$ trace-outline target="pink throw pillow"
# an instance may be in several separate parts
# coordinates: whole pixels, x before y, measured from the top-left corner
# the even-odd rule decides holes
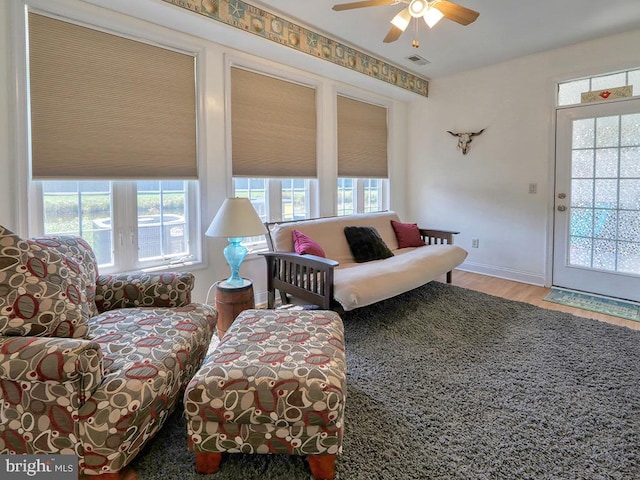
[[[311,238],[299,231],[294,229],[292,232],[294,242],[294,246],[296,253],[301,254],[308,254],[317,256],[322,257],[326,257],[325,253],[321,246]]]
[[[413,223],[403,223],[391,220],[391,223],[397,238],[399,248],[413,247],[417,247],[426,245],[421,236],[417,224]]]

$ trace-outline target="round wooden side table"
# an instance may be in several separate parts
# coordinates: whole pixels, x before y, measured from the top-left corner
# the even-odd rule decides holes
[[[215,306],[218,312],[217,329],[219,338],[222,339],[228,329],[239,314],[245,310],[255,308],[255,304],[253,286],[252,281],[244,278],[242,286],[233,286],[229,285],[223,280],[216,283]]]

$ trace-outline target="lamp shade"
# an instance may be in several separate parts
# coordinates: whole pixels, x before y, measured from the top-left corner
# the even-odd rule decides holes
[[[266,234],[267,230],[248,198],[226,198],[204,235],[214,237],[248,237]]]
[[[437,24],[444,16],[442,12],[436,8],[430,6],[426,12],[423,17],[427,25],[431,28]]]

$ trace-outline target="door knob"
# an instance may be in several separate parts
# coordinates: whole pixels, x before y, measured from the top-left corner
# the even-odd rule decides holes
[[[559,205],[557,208],[557,210],[562,212],[566,210],[566,206],[562,205]]]

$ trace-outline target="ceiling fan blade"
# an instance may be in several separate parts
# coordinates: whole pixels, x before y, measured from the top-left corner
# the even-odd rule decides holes
[[[475,21],[480,13],[446,0],[442,0],[432,5],[441,12],[446,18],[462,25],[467,25]]]
[[[332,8],[333,10],[338,11],[367,7],[375,6],[390,5],[397,3],[397,0],[364,0],[366,1],[361,1],[349,3],[334,5]]]
[[[384,43],[390,43],[395,41],[399,39],[403,32],[404,31],[400,29],[393,25],[383,40]]]

